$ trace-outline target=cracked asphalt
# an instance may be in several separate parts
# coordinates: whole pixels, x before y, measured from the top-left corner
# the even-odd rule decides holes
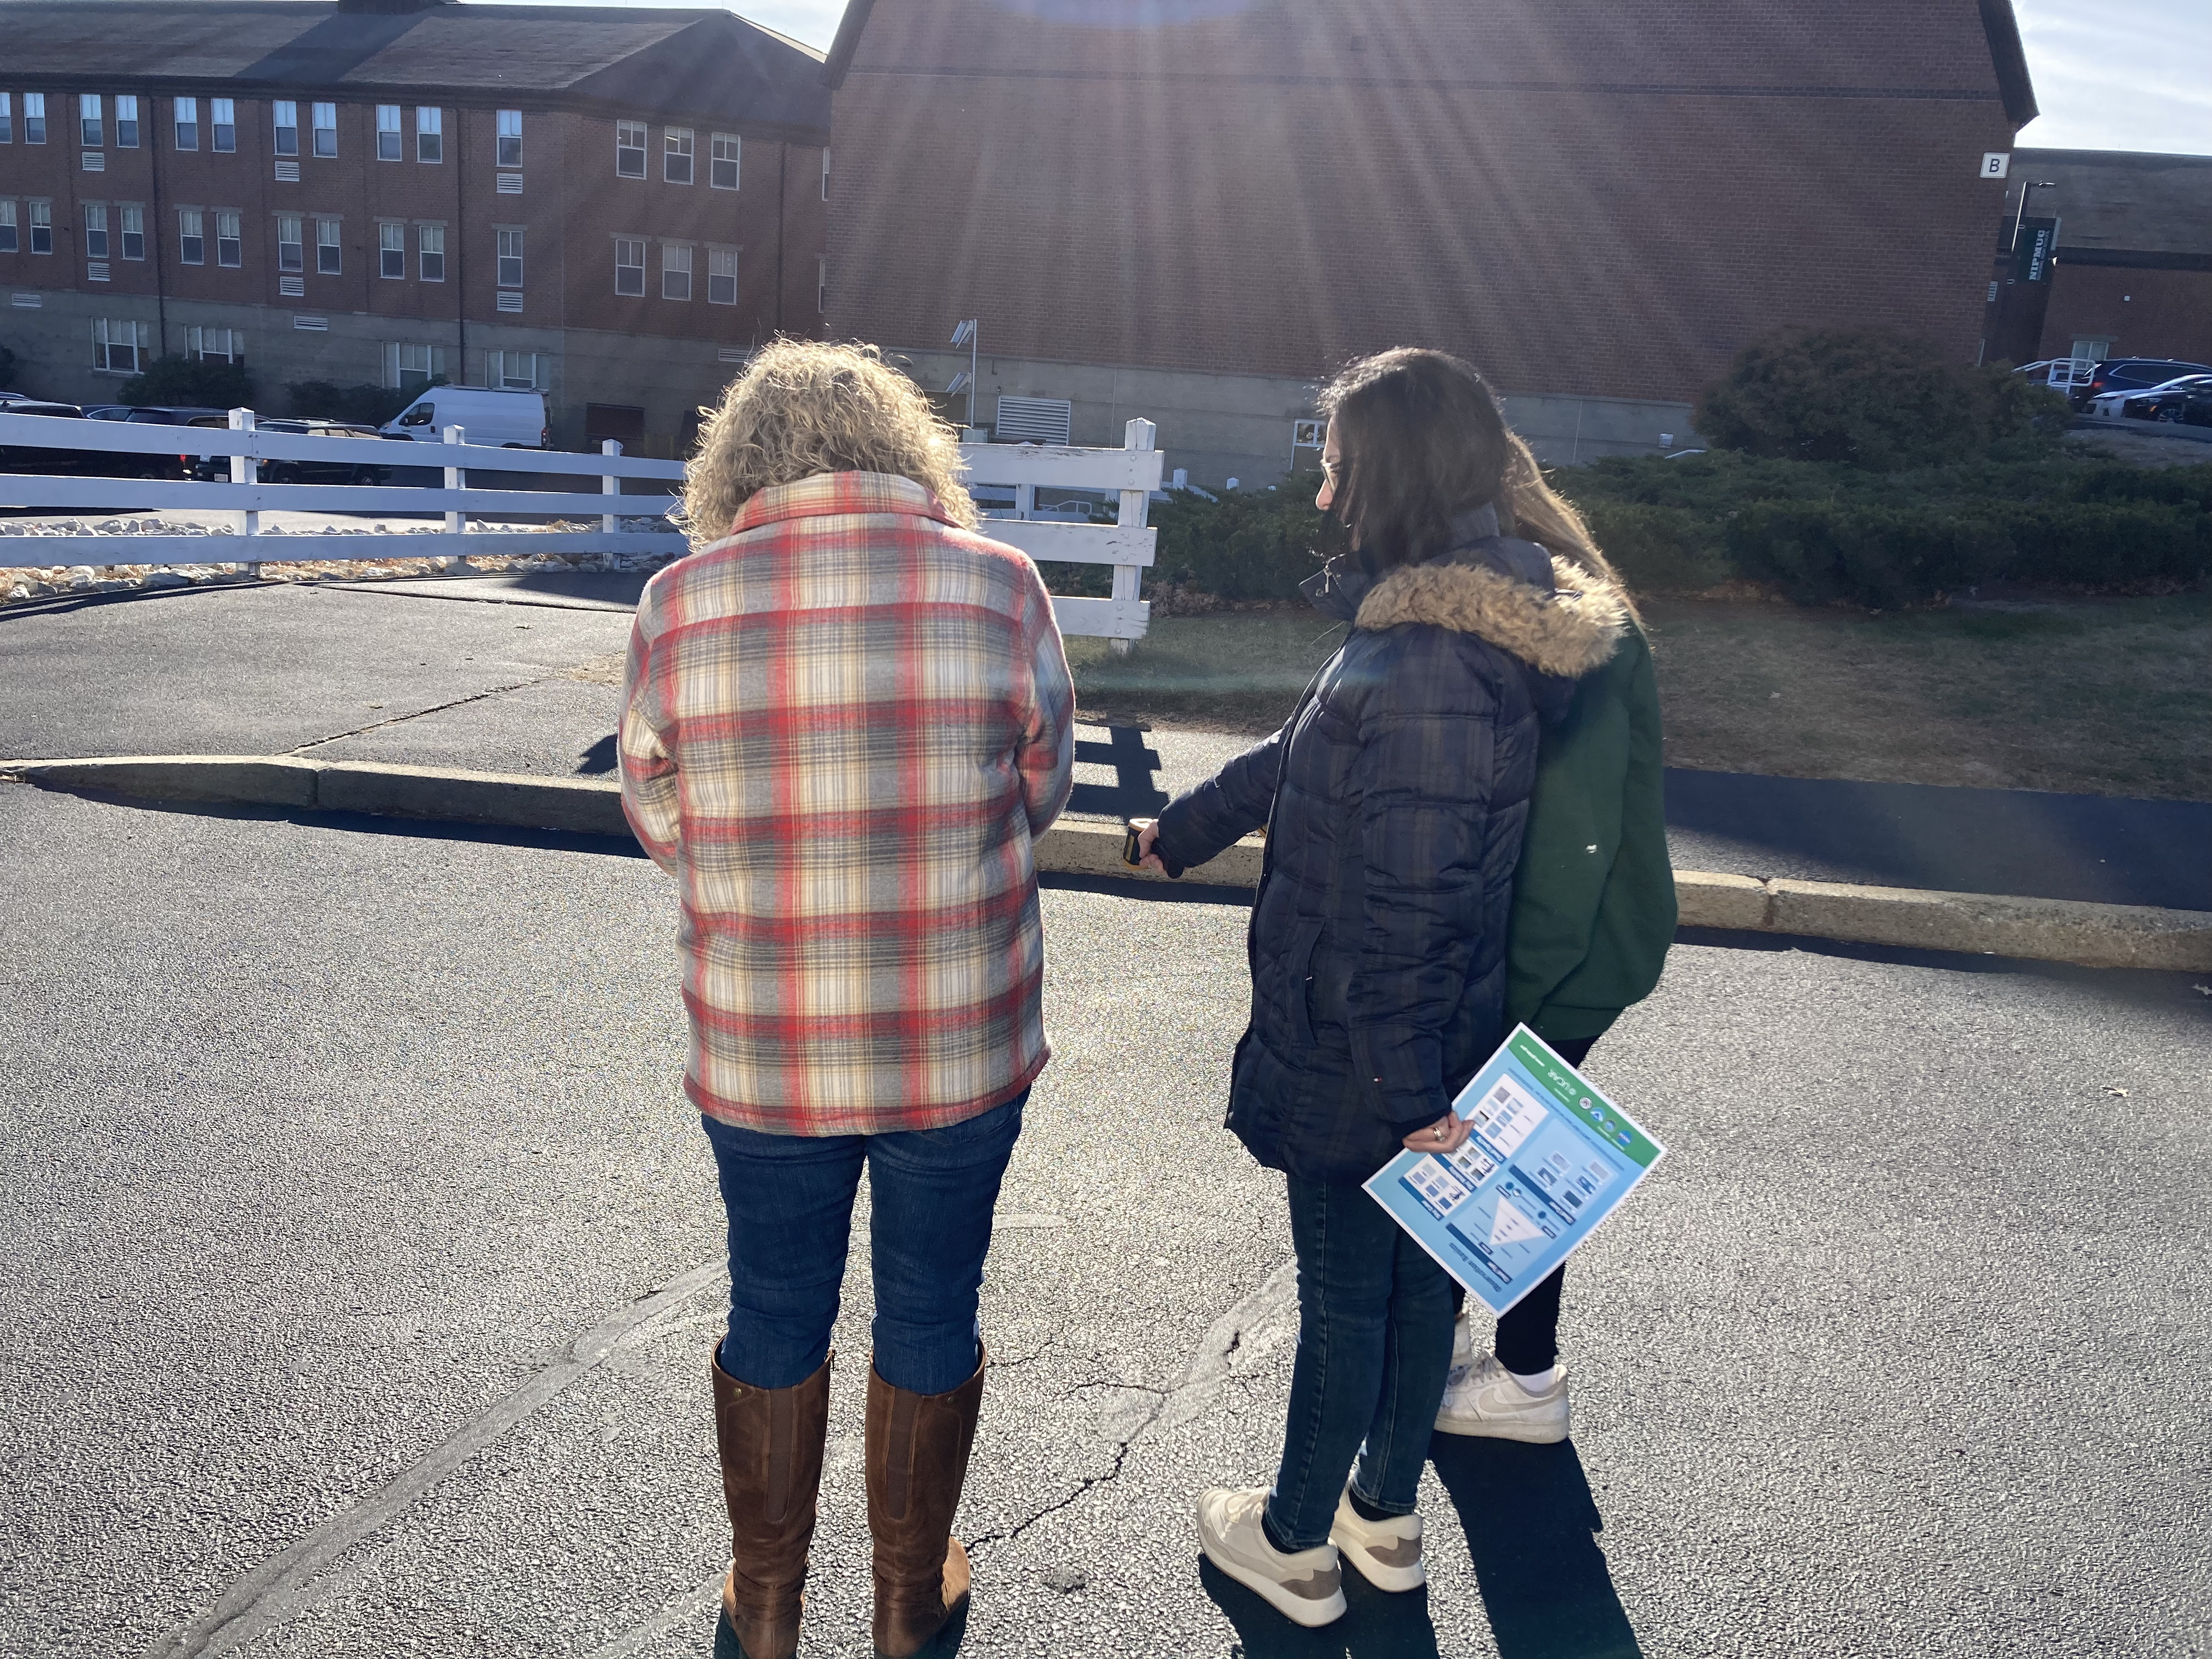
[[[957,1650],[969,1655],[1563,1659],[1636,1655],[2187,1656],[2212,1649],[2212,1305],[2201,1195],[2212,1182],[2212,996],[2185,976],[2099,974],[1697,936],[1679,945],[1662,989],[1599,1046],[1589,1069],[1668,1141],[1671,1155],[1571,1272],[1565,1328],[1577,1430],[1559,1448],[1438,1439],[1423,1493],[1433,1582],[1409,1597],[1352,1588],[1351,1614],[1325,1632],[1297,1632],[1200,1561],[1188,1516],[1203,1485],[1265,1480],[1277,1453],[1296,1327],[1281,1189],[1218,1126],[1246,991],[1239,905],[1064,886],[1046,894],[1052,1061],[1009,1172],[984,1297],[993,1370],[960,1532],[974,1542],[978,1592]],[[706,1382],[720,1311],[720,1221],[705,1140],[684,1106],[672,895],[658,872],[614,842],[325,817],[161,810],[0,785],[15,929],[0,962],[0,1103],[12,1174],[0,1198],[0,1655],[705,1656],[723,1532]],[[857,1255],[848,1286],[805,1654],[866,1653],[866,1553],[859,1456],[868,1274]]]

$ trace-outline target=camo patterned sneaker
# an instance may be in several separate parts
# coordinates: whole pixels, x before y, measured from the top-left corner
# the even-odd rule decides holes
[[[1416,1589],[1426,1582],[1422,1556],[1422,1524],[1418,1514],[1371,1522],[1357,1512],[1348,1486],[1340,1499],[1332,1528],[1331,1540],[1368,1582],[1379,1589],[1395,1592]]]
[[[1566,1368],[1555,1366],[1552,1384],[1541,1393],[1531,1394],[1488,1352],[1483,1352],[1464,1373],[1455,1374],[1447,1389],[1435,1425],[1437,1432],[1462,1436],[1497,1437],[1533,1443],[1554,1443],[1566,1439],[1571,1427]]]
[[[1267,1538],[1261,1519],[1270,1492],[1266,1488],[1242,1489],[1212,1488],[1200,1495],[1196,1516],[1203,1552],[1218,1570],[1251,1589],[1291,1621],[1306,1628],[1325,1626],[1342,1617],[1346,1610],[1339,1552],[1333,1544],[1288,1553],[1277,1551]]]

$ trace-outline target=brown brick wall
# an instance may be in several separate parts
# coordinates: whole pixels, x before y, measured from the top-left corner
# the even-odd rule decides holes
[[[1968,362],[1978,345],[1988,237],[2003,187],[1976,177],[1981,155],[2012,142],[1974,0],[1868,0],[1850,9],[1775,7],[1763,0],[1558,0],[1541,7],[1465,7],[1430,0],[1280,0],[1197,24],[1083,27],[1017,17],[981,0],[880,0],[834,109],[838,177],[831,223],[831,331],[905,346],[936,344],[960,316],[985,316],[994,351],[1073,361],[1313,376],[1352,355],[1411,341],[1464,352],[1504,388],[1638,398],[1692,398],[1745,342],[1780,325],[1871,323],[1909,327]]]
[[[2135,269],[2068,264],[2062,260],[2057,270],[2042,335],[2044,356],[2065,356],[2075,337],[2110,337],[2114,356],[2171,357],[2195,362],[2212,362],[2212,271]]]

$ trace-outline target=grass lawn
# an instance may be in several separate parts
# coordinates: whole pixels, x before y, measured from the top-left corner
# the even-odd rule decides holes
[[[1667,715],[1668,763],[1702,769],[2212,800],[2212,594],[2168,598],[2070,601],[1865,616],[1768,604],[1655,599],[1645,605]],[[1079,702],[1085,715],[1261,734],[1273,728],[1342,635],[1310,609],[1285,607],[1158,621],[1127,658],[1114,658],[1104,641],[1070,641]]]

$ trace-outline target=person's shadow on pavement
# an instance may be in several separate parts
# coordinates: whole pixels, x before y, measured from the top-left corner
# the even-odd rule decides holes
[[[1296,1626],[1255,1594],[1222,1572],[1201,1555],[1198,1566],[1201,1586],[1237,1631],[1237,1651],[1246,1659],[1437,1659],[1438,1645],[1430,1614],[1428,1590],[1390,1594],[1374,1589],[1347,1564],[1344,1569],[1344,1588],[1349,1608],[1344,1617],[1321,1629]]]
[[[617,765],[617,734],[610,733],[596,742],[581,754],[576,773],[580,775],[604,775],[615,771]]]
[[[1500,1659],[1636,1659],[1641,1651],[1594,1536],[1603,1524],[1571,1441],[1540,1446],[1492,1438],[1437,1435],[1431,1444],[1433,1465],[1460,1516]]]

